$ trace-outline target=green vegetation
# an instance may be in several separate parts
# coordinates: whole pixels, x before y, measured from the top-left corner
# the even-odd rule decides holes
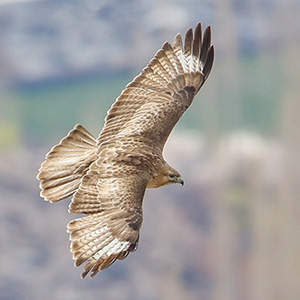
[[[107,111],[115,99],[134,75],[126,73],[106,77],[98,76],[46,83],[33,86],[24,86],[14,91],[12,95],[2,98],[7,114],[3,116],[6,121],[6,128],[12,128],[12,132],[19,132],[21,127],[22,134],[39,143],[54,141],[79,122],[90,128],[93,133],[97,134],[102,126]],[[178,125],[179,128],[201,131],[209,126],[206,106],[212,101],[215,103],[215,121],[219,130],[230,131],[239,128],[250,129],[263,134],[272,134],[277,120],[278,108],[278,95],[280,91],[280,79],[273,63],[276,58],[265,55],[253,57],[247,57],[239,61],[236,70],[230,70],[231,74],[244,74],[231,80],[232,86],[228,86],[228,79],[224,78],[228,72],[228,64],[217,64],[213,70],[212,79],[204,86],[203,90],[197,97],[193,104],[193,108],[188,111]]]

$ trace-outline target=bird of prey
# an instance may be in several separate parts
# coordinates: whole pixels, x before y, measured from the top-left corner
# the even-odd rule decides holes
[[[166,42],[140,74],[129,83],[107,113],[104,126],[97,139],[81,125],[76,125],[60,143],[51,149],[41,166],[37,177],[40,181],[41,197],[50,202],[56,202],[73,194],[69,209],[69,213],[82,213],[87,215],[69,222],[68,228],[75,267],[87,262],[82,277],[83,279],[90,271],[90,277],[109,266],[117,259],[123,259],[137,247],[142,220],[142,203],[146,188],[155,188],[173,183],[184,184],[181,175],[165,161],[162,154],[165,143],[174,126],[189,106],[208,77],[212,67],[214,58],[214,49],[211,43],[211,28],[207,27],[203,34],[200,22],[194,30],[188,28],[183,42],[180,33],[176,36],[173,45]]]

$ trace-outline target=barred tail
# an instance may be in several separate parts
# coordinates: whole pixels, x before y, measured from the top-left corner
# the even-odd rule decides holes
[[[54,146],[46,156],[46,160],[42,164],[39,170],[37,177],[40,181],[41,195],[45,200],[52,202],[56,202],[65,198],[71,195],[76,191],[80,184],[81,179],[88,169],[90,165],[96,158],[96,151],[97,147],[95,138],[83,127],[81,125],[77,124],[69,133],[66,137],[62,139],[58,145]]]

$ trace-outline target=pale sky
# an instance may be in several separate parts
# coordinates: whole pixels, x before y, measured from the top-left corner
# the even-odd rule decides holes
[[[0,5],[5,4],[19,3],[24,2],[28,2],[39,1],[41,0],[0,0]]]

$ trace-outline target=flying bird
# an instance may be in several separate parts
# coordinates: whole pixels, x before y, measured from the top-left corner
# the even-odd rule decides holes
[[[181,175],[165,161],[162,154],[165,143],[174,126],[189,106],[208,77],[212,67],[214,58],[214,49],[211,43],[211,28],[207,27],[202,35],[201,22],[193,30],[188,28],[183,42],[180,33],[176,36],[173,45],[166,42],[140,74],[129,83],[107,113],[104,126],[97,139],[82,126],[77,124],[60,143],[51,149],[41,166],[37,177],[40,181],[41,197],[50,202],[56,202],[73,195],[69,208],[70,213],[82,213],[87,215],[69,222],[67,229],[70,235],[71,249],[76,267],[86,262],[82,279],[90,272],[90,277],[111,265],[115,260],[124,258],[137,248],[143,216],[142,211],[142,203],[146,188],[155,188],[173,183],[184,184]]]

